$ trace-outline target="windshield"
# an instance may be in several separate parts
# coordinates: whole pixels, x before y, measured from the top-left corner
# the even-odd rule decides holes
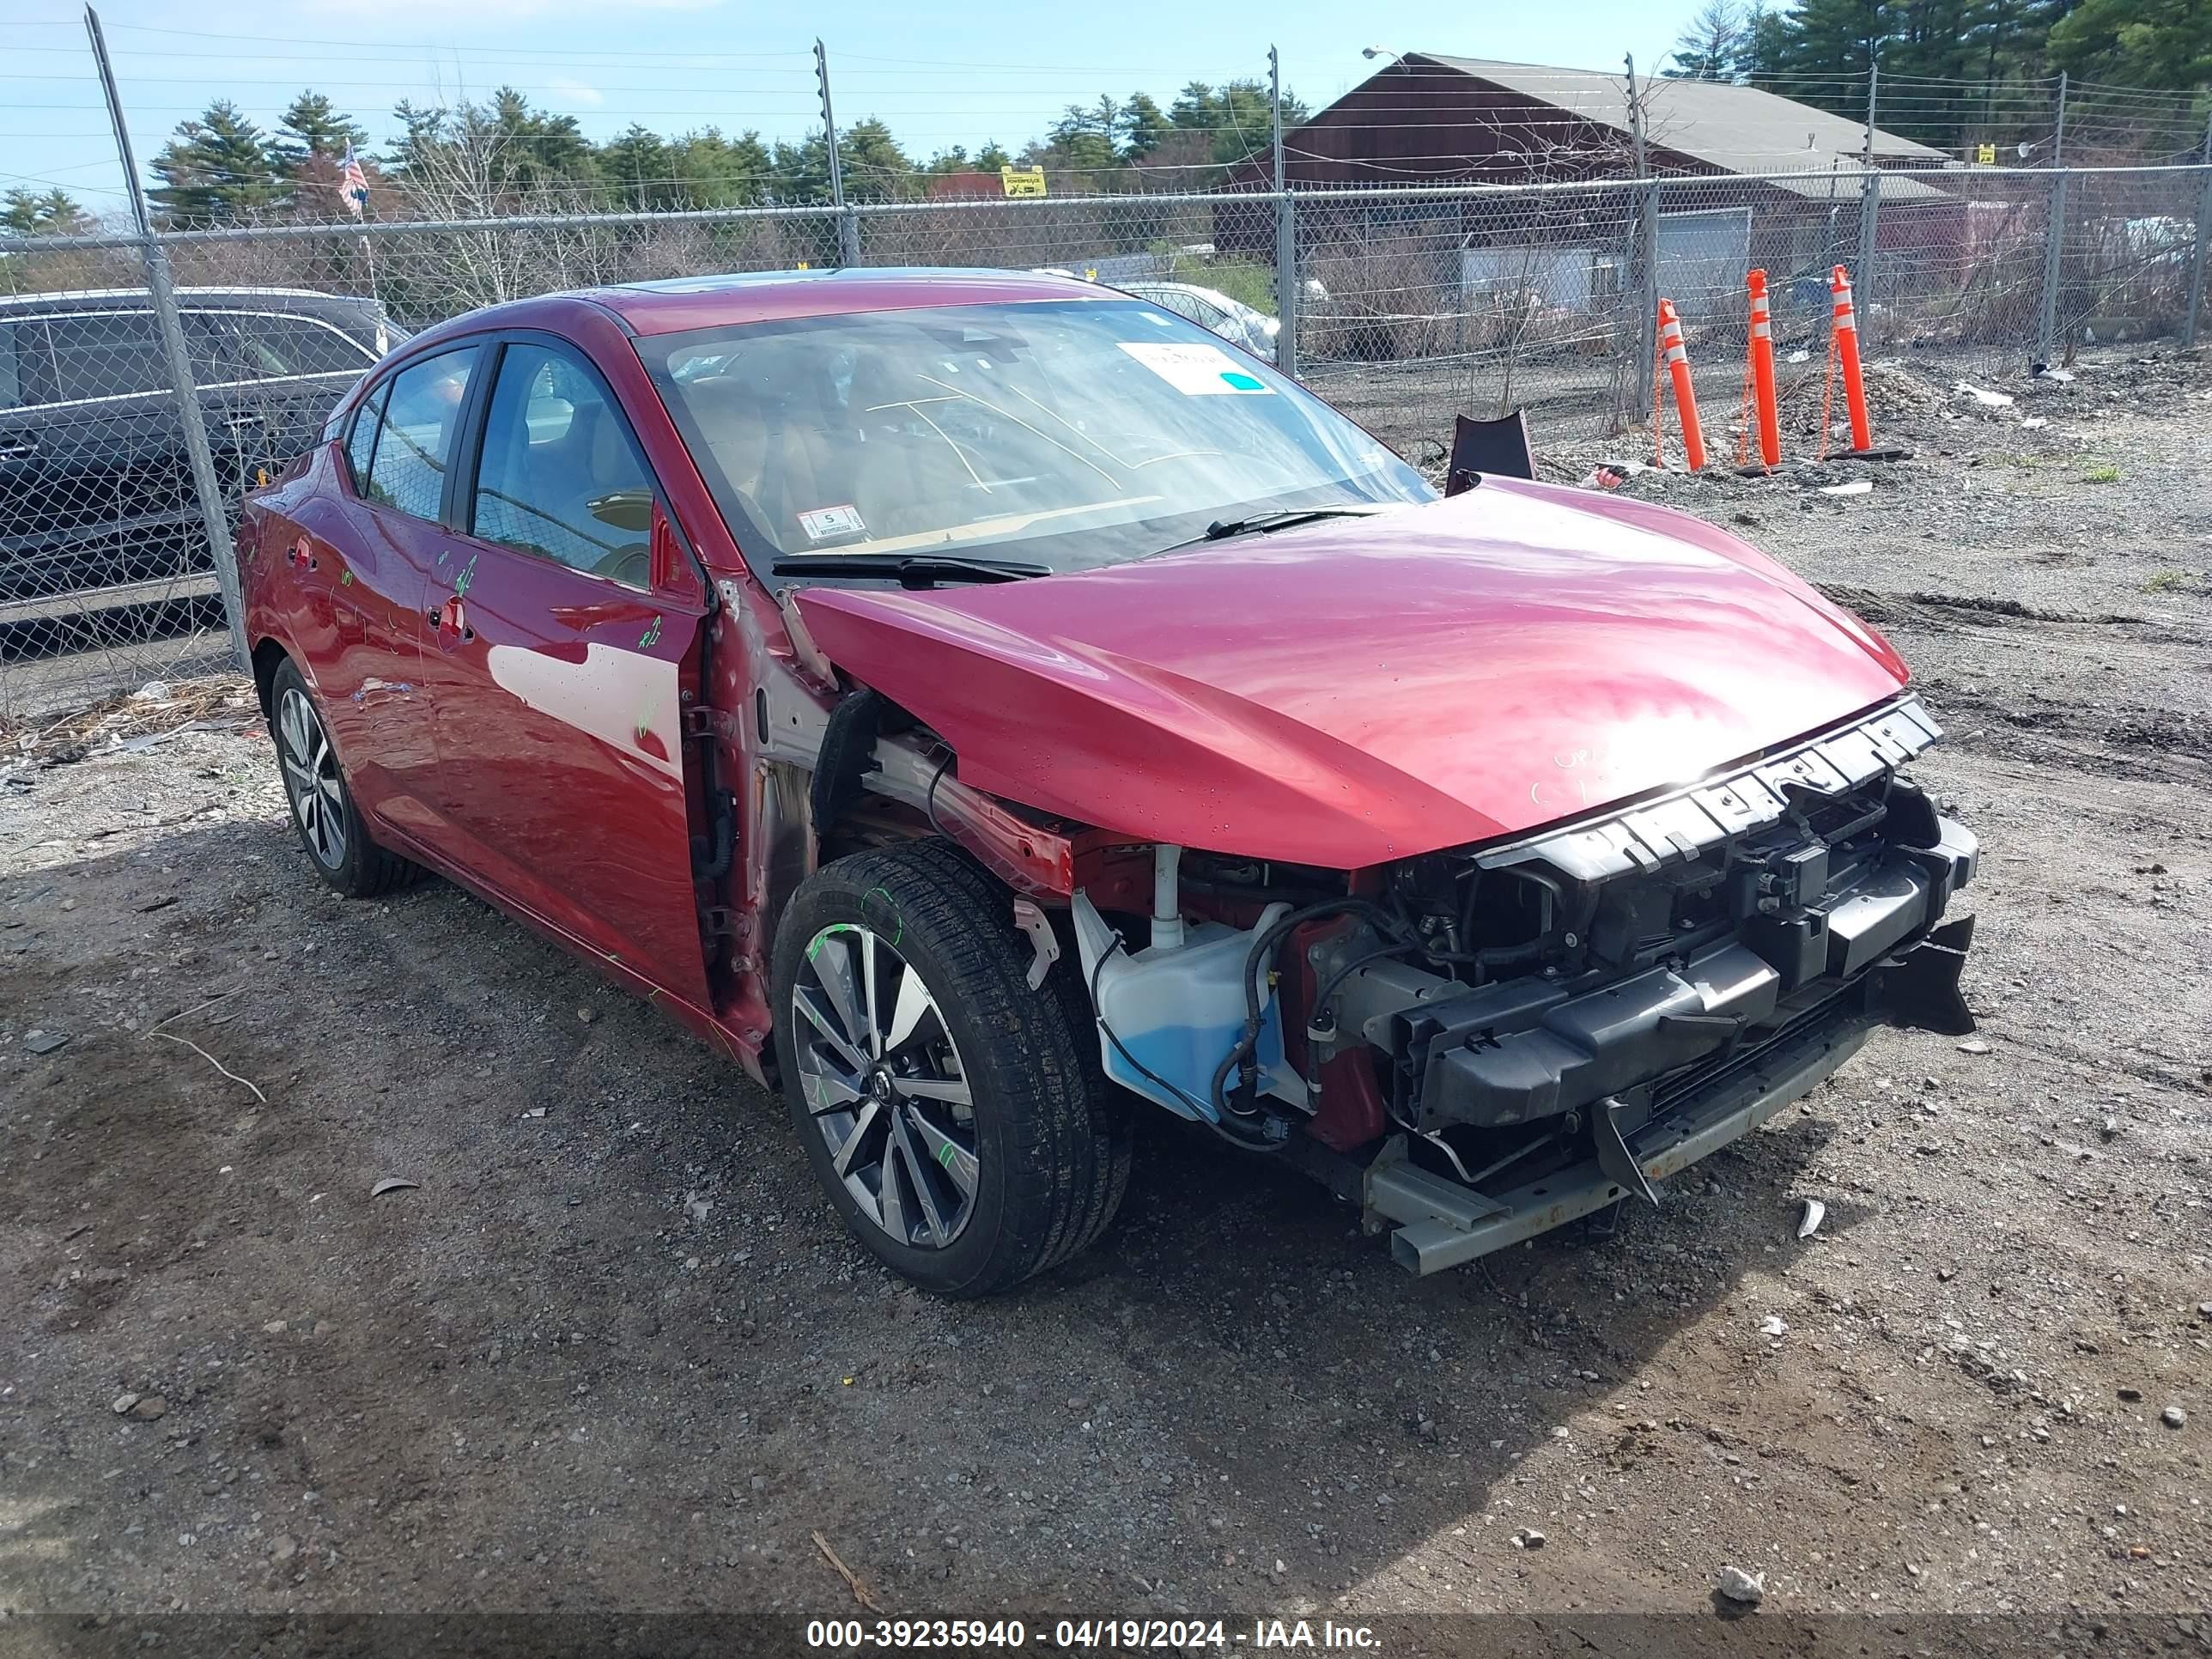
[[[1201,536],[1209,525],[1279,510],[1425,501],[1434,494],[1416,471],[1317,398],[1206,331],[1141,301],[1088,300],[899,310],[757,324],[640,339],[638,349],[743,550],[758,563],[793,556],[848,556],[878,562],[916,555],[996,553],[1059,572],[1142,557]]]

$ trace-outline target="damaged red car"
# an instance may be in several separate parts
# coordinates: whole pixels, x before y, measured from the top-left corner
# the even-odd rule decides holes
[[[1957,983],[1972,918],[1950,914],[1978,849],[1907,773],[1937,732],[1885,641],[1736,538],[1662,507],[1489,476],[1450,498],[1306,390],[1183,319],[1108,289],[1043,276],[854,270],[646,283],[533,299],[470,314],[413,337],[363,380],[302,460],[249,501],[238,539],[253,664],[303,847],[325,880],[361,896],[435,870],[588,957],[782,1091],[814,1172],[854,1232],[897,1273],[949,1295],[1000,1290],[1081,1251],[1110,1221],[1127,1180],[1132,1114],[1159,1109],[1319,1177],[1415,1273],[1433,1272],[1635,1198],[1803,1095],[1884,1023],[1971,1030]]]

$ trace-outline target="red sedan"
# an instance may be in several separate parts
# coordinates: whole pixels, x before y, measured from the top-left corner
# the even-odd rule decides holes
[[[410,339],[346,398],[314,451],[249,502],[238,540],[254,665],[304,848],[326,881],[362,896],[434,869],[592,960],[783,1091],[814,1170],[855,1233],[897,1272],[951,1295],[999,1290],[1083,1249],[1109,1222],[1127,1181],[1131,1113],[1144,1101],[1323,1179],[1417,1272],[1433,1271],[1620,1203],[1767,1118],[1846,1059],[1879,1022],[1970,1030],[1956,982],[1972,918],[1943,917],[1978,853],[1903,770],[1937,734],[1883,640],[1734,537],[1665,508],[1492,477],[1451,500],[1308,392],[1178,317],[1105,289],[1038,276],[850,271],[607,287],[476,312]]]

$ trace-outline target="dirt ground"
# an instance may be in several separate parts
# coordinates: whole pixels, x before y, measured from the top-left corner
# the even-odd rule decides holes
[[[237,706],[149,744],[91,735],[83,759],[0,765],[0,1609],[125,1619],[172,1609],[864,1612],[811,1536],[817,1532],[890,1613],[1334,1617],[1474,1611],[1706,1613],[1722,1567],[1761,1572],[1775,1613],[2026,1613],[2082,1623],[2204,1608],[2212,1592],[2212,369],[2171,362],[2100,364],[1995,410],[1927,380],[1894,414],[1915,459],[1732,481],[1632,480],[1743,532],[1875,619],[1910,658],[1948,738],[1920,768],[1985,842],[1968,992],[1984,1025],[1972,1042],[1887,1033],[1801,1107],[1698,1168],[1603,1243],[1570,1231],[1424,1281],[1407,1277],[1315,1186],[1152,1123],[1121,1221],[1092,1254],[1004,1300],[950,1307],[894,1283],[839,1229],[776,1105],[670,1023],[448,885],[353,904],[325,891],[289,831],[268,742]],[[1818,1234],[1797,1238],[1802,1198],[1827,1206]]]

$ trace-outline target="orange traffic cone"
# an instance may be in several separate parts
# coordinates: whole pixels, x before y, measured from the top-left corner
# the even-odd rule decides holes
[[[1833,310],[1830,364],[1831,378],[1840,362],[1848,410],[1853,449],[1863,453],[1872,447],[1871,428],[1863,380],[1861,354],[1850,284],[1845,266],[1833,266],[1832,279]],[[1823,451],[1825,454],[1827,428],[1826,413],[1827,398],[1824,396]]]
[[[1751,320],[1748,343],[1748,391],[1756,405],[1756,416],[1762,462],[1769,468],[1778,465],[1782,458],[1770,310],[1765,270],[1754,268],[1747,275]]]
[[[1706,458],[1692,376],[1682,337],[1681,325],[1675,307],[1671,301],[1662,297],[1658,304],[1658,335],[1662,358],[1669,369],[1680,427],[1686,465],[1690,471],[1699,471],[1705,466]]]

